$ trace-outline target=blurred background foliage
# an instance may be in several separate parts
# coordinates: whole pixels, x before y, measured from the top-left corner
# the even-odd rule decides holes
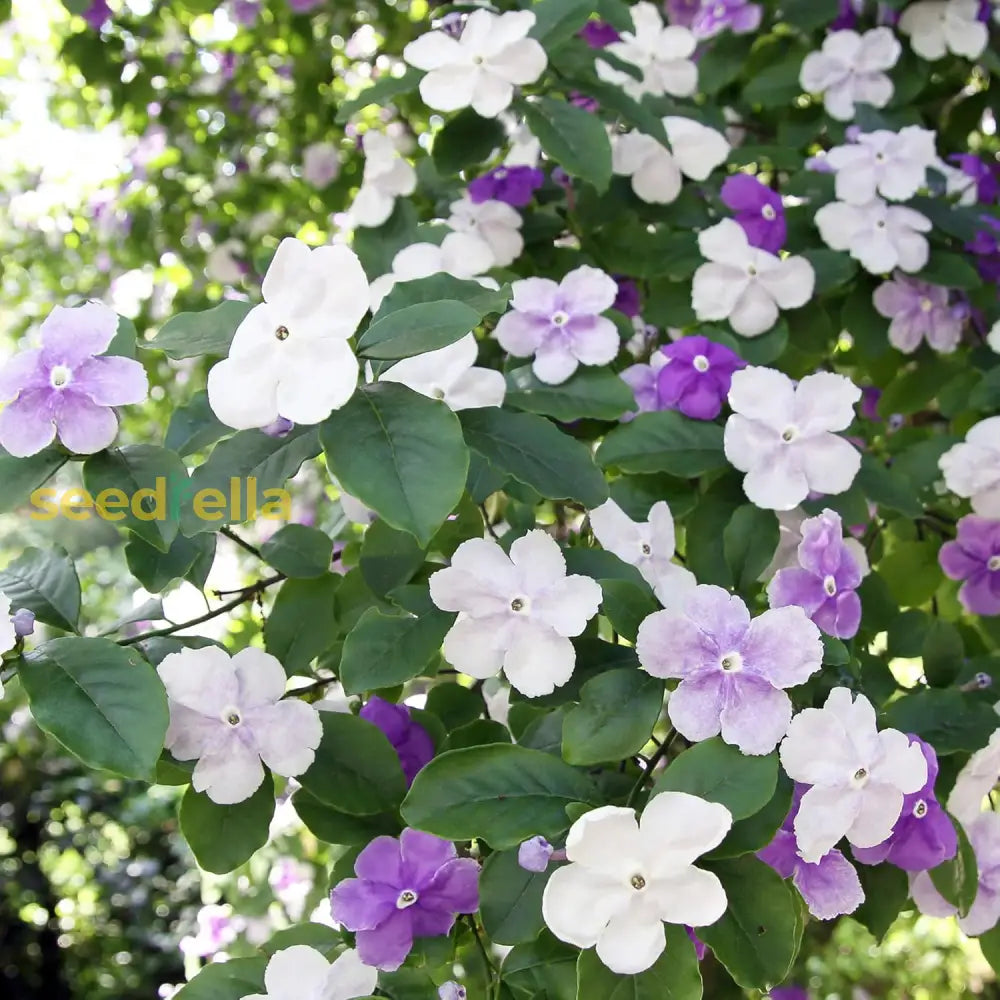
[[[278,239],[290,233],[316,245],[336,237],[363,170],[358,137],[371,124],[387,130],[401,147],[414,149],[435,122],[412,94],[389,108],[370,105],[340,125],[336,110],[376,79],[402,71],[395,57],[428,16],[426,0],[224,0],[111,0],[111,7],[74,0],[0,0],[0,339],[7,354],[54,305],[101,297],[150,335],[163,317],[252,292]],[[221,879],[200,874],[176,830],[176,796],[170,787],[151,788],[89,773],[36,731],[15,682],[0,705],[0,996],[5,1000],[127,1000],[169,996],[204,960],[249,954],[281,928],[302,919],[324,920],[329,850],[289,820],[290,809],[277,811],[271,844],[242,869]],[[905,913],[879,946],[858,922],[810,923],[795,979],[814,997],[939,999],[1000,995],[979,950],[950,923]],[[5,559],[27,545],[63,544],[78,562],[90,632],[141,607],[140,618],[182,620],[204,608],[201,592],[184,583],[157,605],[126,583],[120,533],[104,522],[43,524],[13,514],[0,519],[0,548]],[[203,383],[202,359],[172,365],[153,353],[144,358],[153,386],[150,404],[124,414],[129,439],[161,441],[169,415]],[[295,517],[344,537],[344,522],[336,504],[316,504],[330,487],[312,476],[295,483]],[[331,142],[341,158],[338,177],[319,187],[302,173],[309,147]],[[238,587],[249,571],[235,545],[218,552],[207,587]],[[227,623],[231,648],[256,627],[252,606]],[[432,165],[423,157],[419,198],[436,196]],[[714,993],[709,959],[705,995]]]

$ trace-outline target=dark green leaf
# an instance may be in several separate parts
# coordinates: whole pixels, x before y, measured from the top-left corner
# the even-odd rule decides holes
[[[911,519],[923,515],[923,507],[916,495],[912,485],[901,473],[894,469],[888,468],[872,456],[864,454],[856,482],[868,500],[890,510],[894,510]]]
[[[603,123],[600,117],[564,101],[544,97],[525,103],[524,110],[527,123],[533,135],[537,137],[545,154],[559,164],[570,174],[590,183],[599,191],[606,191],[612,175],[611,146]]]
[[[226,961],[207,964],[175,995],[175,1000],[239,1000],[254,993],[259,994],[264,987],[264,974],[267,961],[264,957],[256,958],[237,958]]]
[[[42,507],[41,502],[53,504],[56,499],[56,491],[52,489],[51,494],[36,498],[35,493],[69,458],[61,449],[51,446],[30,457],[16,458],[0,448],[0,513],[8,513],[31,500],[32,510],[28,516],[33,520],[49,520],[56,515],[56,508]]]
[[[189,538],[179,534],[164,553],[135,536],[131,536],[125,547],[126,560],[130,571],[145,589],[153,593],[163,592],[174,580],[185,578],[205,567],[205,576],[214,559],[217,535],[202,534]]]
[[[383,74],[373,85],[366,88],[356,97],[339,103],[334,120],[338,124],[344,124],[358,112],[371,105],[378,105],[383,108],[396,97],[416,90],[424,73],[411,67],[407,67],[401,75]]]
[[[22,607],[32,611],[38,620],[66,631],[76,631],[80,612],[81,590],[75,567],[65,550],[56,545],[46,549],[27,548],[0,573],[0,591],[10,598],[12,612]]]
[[[252,303],[233,300],[227,300],[213,308],[202,312],[178,313],[164,324],[154,338],[139,345],[146,349],[162,351],[173,360],[206,355],[220,357],[227,355],[237,328],[253,307]]]
[[[926,688],[905,695],[889,705],[885,713],[885,725],[919,736],[933,745],[939,756],[965,751],[973,752],[985,746],[997,725],[996,714],[989,705],[953,688],[944,689]]]
[[[604,468],[612,467],[628,473],[643,473],[664,472],[687,478],[692,478],[725,466],[726,460],[723,451],[723,427],[708,422],[692,420],[675,411],[641,413],[633,420],[613,430],[606,436],[597,453],[597,461]]]
[[[915,279],[932,284],[968,290],[981,287],[982,281],[975,267],[960,255],[941,251],[934,251],[927,266],[920,272],[914,275]]]
[[[942,863],[929,871],[930,878],[938,892],[959,911],[960,916],[966,916],[976,898],[979,888],[978,871],[976,855],[961,824],[952,820],[958,837],[958,851],[955,857]]]
[[[166,448],[172,450],[182,457],[204,450],[224,436],[231,434],[232,430],[216,418],[209,404],[207,392],[199,391],[193,395],[188,403],[176,409],[171,416],[164,444]]]
[[[544,928],[541,910],[542,895],[547,879],[544,874],[527,871],[519,865],[517,850],[494,852],[485,862],[480,878],[481,915],[484,927],[491,941],[497,944],[510,946],[533,941]]]
[[[935,618],[923,642],[922,657],[925,676],[929,684],[934,687],[945,688],[953,682],[961,669],[964,661],[964,645],[961,635],[955,626]]]
[[[479,323],[480,317],[476,310],[462,302],[451,300],[418,303],[394,310],[384,304],[359,342],[359,353],[373,359],[399,359],[421,354],[448,346],[463,337]]]
[[[399,836],[399,823],[388,815],[354,816],[344,813],[321,801],[304,789],[295,792],[293,801],[296,813],[308,829],[319,839],[332,844],[349,846],[354,845],[366,845],[378,835]]]
[[[460,112],[445,123],[444,127],[435,134],[431,154],[435,166],[441,174],[456,174],[465,168],[486,161],[493,152],[506,142],[506,133],[502,125],[495,119],[482,117],[469,108]]]
[[[888,863],[873,866],[860,864],[855,865],[865,896],[864,902],[851,916],[866,927],[879,942],[883,938],[906,904],[909,896],[909,880],[906,872]]]
[[[318,578],[306,580],[288,580],[282,585],[264,627],[265,648],[280,661],[288,674],[307,673],[310,662],[332,646],[339,632],[334,603],[341,580],[340,576],[326,574]]]
[[[757,580],[770,563],[778,546],[779,528],[777,519],[772,511],[760,509],[749,503],[737,509],[723,532],[723,546],[725,558],[737,590],[746,592],[755,586]]]
[[[529,365],[512,370],[507,375],[507,390],[505,404],[514,408],[550,417],[565,422],[586,418],[616,421],[626,412],[637,409],[631,388],[617,375],[605,369],[581,368],[567,381],[559,385],[549,385],[538,380],[533,374]]]
[[[261,545],[261,553],[264,559],[279,572],[294,578],[311,578],[321,576],[329,570],[332,557],[332,542],[328,535],[318,529],[300,524],[288,524],[281,528]]]
[[[640,626],[646,617],[661,609],[645,582],[638,583],[628,579],[597,579],[603,591],[602,612],[609,620],[616,631],[629,641],[634,643]]]
[[[426,559],[426,551],[409,533],[397,530],[378,519],[366,530],[361,548],[360,569],[365,581],[375,594],[382,597],[395,588],[407,584]],[[481,536],[481,519],[478,509],[474,513],[480,528],[477,535]]]

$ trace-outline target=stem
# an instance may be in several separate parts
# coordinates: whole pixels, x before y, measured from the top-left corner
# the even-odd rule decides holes
[[[489,534],[495,541],[499,542],[499,537],[496,533],[490,519],[485,503],[482,503],[478,505],[482,515],[485,527]]]
[[[631,807],[646,781],[657,765],[667,754],[677,734],[673,728],[650,758],[646,767],[642,772],[630,792],[626,801],[626,807]]]
[[[223,535],[252,555],[263,561],[263,556],[259,549],[239,536],[227,526],[224,526],[219,529],[219,533]]]
[[[469,915],[469,923],[486,967],[486,997],[492,996],[499,999],[501,991],[501,981],[500,972],[489,953],[481,936],[474,916]]]

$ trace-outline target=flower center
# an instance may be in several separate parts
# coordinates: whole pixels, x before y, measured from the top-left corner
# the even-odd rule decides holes
[[[791,442],[798,436],[798,429],[793,426],[789,426],[781,433],[781,438],[786,444]]]
[[[441,400],[445,400],[445,393],[442,389],[435,387],[432,391],[432,395],[434,399]]]
[[[715,6],[713,10],[714,17],[721,19],[725,17],[727,13],[727,9],[725,5],[720,3]]]
[[[927,297],[922,297],[920,300],[920,308],[922,312],[930,312],[933,308],[933,302]]]
[[[886,158],[884,153],[880,152],[875,154],[875,159],[877,163],[884,163]]]
[[[928,808],[927,803],[923,800],[919,800],[914,806],[912,813],[916,818],[922,818],[927,814]]]
[[[762,207],[761,212],[762,217],[766,220],[771,221],[775,219],[777,214],[775,209],[771,204],[767,204]]]
[[[475,55],[472,60],[473,64],[479,66],[483,65],[485,61],[484,57],[480,55]]]
[[[221,714],[222,720],[232,728],[238,727],[242,721],[241,715],[239,709],[232,706],[225,708]]]
[[[736,652],[728,652],[720,661],[720,665],[724,672],[738,672],[742,670],[743,663],[742,656]]]
[[[552,315],[551,322],[556,326],[563,326],[569,321],[569,316],[565,311],[559,310]]]
[[[837,585],[835,579],[832,575],[829,575],[824,578],[823,585],[824,590],[828,596],[834,596],[837,591]]]
[[[641,546],[641,551],[642,555],[646,556],[650,556],[652,551],[651,546],[647,543],[643,543]]]
[[[863,787],[867,782],[869,775],[867,768],[861,767],[855,771],[852,777],[852,784],[856,787]]]
[[[510,604],[510,609],[516,613],[527,612],[530,608],[530,601],[528,597],[518,596],[513,599]]]
[[[993,572],[1000,570],[1000,555],[992,555],[987,562],[987,568]]]
[[[747,274],[752,277],[756,276],[758,272],[756,267],[753,265],[749,265],[747,268]]]
[[[629,880],[632,887],[638,891],[645,889],[646,885],[646,880],[642,874],[634,874]]]
[[[693,367],[699,372],[704,373],[708,371],[710,367],[710,363],[706,356],[700,354],[695,356],[692,362]]]
[[[876,227],[879,229],[885,229],[886,225],[885,220],[878,220],[876,223]]]
[[[494,172],[494,178],[498,180],[504,180],[507,175],[507,169],[500,167],[502,168],[497,168]]]
[[[50,376],[50,383],[53,388],[62,389],[70,382],[72,375],[71,369],[63,365],[55,365],[51,371]]]
[[[408,908],[417,902],[418,898],[418,894],[414,891],[410,889],[406,889],[401,892],[398,897],[396,903],[396,908],[400,910]]]
[[[289,336],[289,331],[287,327],[282,324],[275,329],[275,336],[278,341],[285,341]]]

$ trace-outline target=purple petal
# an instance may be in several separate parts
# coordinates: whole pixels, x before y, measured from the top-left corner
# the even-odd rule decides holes
[[[546,871],[554,850],[552,846],[544,837],[536,836],[521,843],[518,850],[518,863],[520,867],[528,871],[539,873]]]
[[[469,858],[456,858],[444,864],[438,871],[430,884],[423,891],[421,898],[428,907],[453,913],[474,913],[479,907],[479,890],[478,885],[480,870],[477,862]]]
[[[70,451],[79,454],[90,454],[104,449],[114,441],[118,430],[118,419],[111,408],[98,405],[82,394],[67,390],[60,393],[55,403],[57,410],[56,421],[59,438]]]
[[[688,740],[695,741],[706,739],[719,733],[721,729],[721,714],[724,703],[724,678],[715,673],[706,674],[683,680],[671,694],[667,703],[668,716],[678,732]]]
[[[860,598],[854,590],[846,590],[828,599],[810,616],[816,625],[827,634],[840,639],[848,639],[855,636],[860,626],[862,610]]]
[[[379,836],[370,842],[359,855],[355,862],[355,873],[360,879],[387,884],[398,890],[415,887],[404,885],[407,877],[403,869],[400,845],[400,841],[388,836]]]
[[[407,884],[403,887],[421,891],[433,884],[441,868],[456,859],[456,851],[453,842],[408,827],[401,834],[399,841],[402,858],[402,877]]]
[[[145,370],[139,362],[128,358],[115,356],[102,356],[86,360],[74,370],[72,386],[74,390],[87,394],[94,403],[103,406],[117,406],[142,402],[146,399],[148,392],[148,383]]]
[[[985,569],[980,569],[972,574],[961,587],[959,593],[959,599],[968,612],[978,615],[989,616],[1000,614],[1000,572],[990,572]]]
[[[51,417],[48,400],[51,389],[23,391],[14,402],[10,403],[0,411],[0,445],[13,456],[24,457],[36,454],[52,442],[55,435],[55,425]]]
[[[810,913],[818,919],[827,920],[853,912],[864,901],[865,897],[856,870],[839,850],[832,850],[815,864],[801,862],[797,867],[792,881],[805,901]]]
[[[780,829],[776,834],[772,842],[756,854],[757,858],[767,864],[783,878],[789,878],[794,872],[796,867],[801,861],[798,855],[795,836],[789,829]]]
[[[376,928],[359,931],[356,937],[356,943],[360,958],[364,964],[386,971],[395,971],[405,960],[413,945],[412,918],[407,908],[397,911]]]
[[[0,400],[11,400],[21,391],[31,389],[46,389],[50,387],[48,372],[41,359],[41,350],[35,349],[22,352],[10,358],[0,369]]]
[[[808,570],[796,567],[780,569],[769,583],[767,590],[770,606],[774,608],[797,606],[803,609],[811,618],[818,608],[827,600],[828,596],[823,587],[823,580]]]
[[[357,931],[368,930],[377,927],[396,912],[397,890],[383,883],[377,883],[355,878],[340,881],[331,892],[331,911],[334,918],[350,930]]]
[[[119,320],[117,314],[106,306],[92,301],[75,308],[55,307],[43,323],[40,330],[43,353],[47,364],[61,364],[73,369],[87,359],[105,352],[116,334]]]

